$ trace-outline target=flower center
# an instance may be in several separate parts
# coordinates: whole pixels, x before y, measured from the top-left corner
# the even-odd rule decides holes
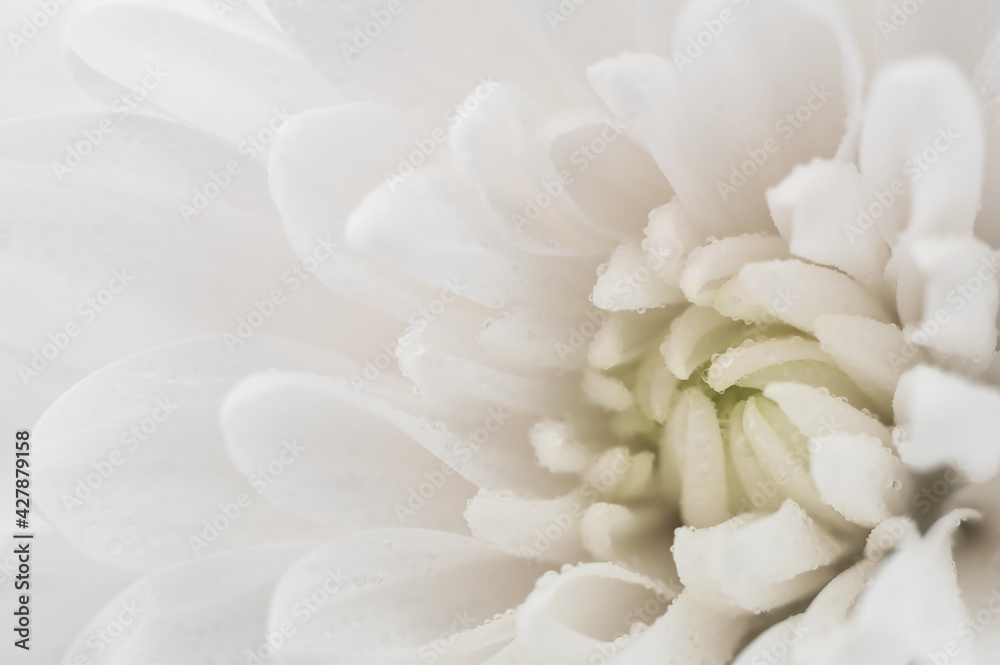
[[[610,431],[621,449],[627,450],[631,463],[625,477],[636,483],[635,465],[654,467],[641,491],[632,488],[630,499],[664,499],[679,506],[682,523],[700,528],[713,526],[741,513],[774,513],[787,498],[796,501],[812,518],[835,531],[853,533],[858,529],[824,501],[813,475],[811,459],[817,451],[844,431],[844,411],[878,425],[876,404],[837,365],[814,337],[771,316],[755,322],[736,321],[710,308],[690,304],[667,323],[664,319],[675,312],[612,313],[590,345],[584,391],[589,399],[610,412]]]

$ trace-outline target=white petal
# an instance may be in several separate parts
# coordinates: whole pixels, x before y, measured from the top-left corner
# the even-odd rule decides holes
[[[76,637],[63,662],[71,663],[82,656],[95,665],[122,665],[139,662],[179,663],[189,661],[193,654],[220,662],[237,662],[247,658],[247,651],[257,654],[275,654],[274,643],[283,643],[286,638],[278,631],[277,637],[267,623],[271,594],[285,570],[309,549],[301,545],[263,545],[258,547],[230,551],[165,568],[139,580],[108,603]]]
[[[469,357],[476,349],[461,348],[460,342],[468,343],[468,337],[456,341],[447,337],[438,337],[435,330],[418,322],[401,337],[396,352],[401,372],[415,384],[418,390],[426,399],[448,407],[452,413],[466,405],[492,405],[521,414],[560,415],[578,404],[577,398],[580,380],[578,373],[567,373],[560,376],[549,373],[527,372],[496,365],[495,358],[483,358],[480,348],[480,357]]]
[[[876,438],[838,433],[816,448],[810,457],[810,471],[823,500],[851,521],[864,526],[874,526],[891,515],[901,513],[906,507],[909,487],[903,488],[908,478],[899,459]]]
[[[651,580],[606,562],[577,566],[559,575],[552,573],[540,579],[537,588],[527,599],[518,616],[518,634],[530,656],[542,662],[553,665],[571,665],[605,652],[616,653],[627,646],[633,624],[640,623],[649,624],[664,614],[677,592]],[[586,602],[596,598],[601,600],[597,603]]]
[[[821,350],[818,343],[797,337],[774,337],[746,343],[731,349],[713,359],[706,375],[706,382],[716,391],[720,393],[737,384],[743,385],[742,380],[751,376],[758,371],[788,363],[808,361],[833,364],[833,359]]]
[[[351,213],[373,189],[390,178],[394,182],[402,163],[409,166],[407,154],[416,149],[413,142],[420,138],[419,126],[399,111],[378,104],[351,104],[328,109],[316,110],[295,117],[278,137],[269,160],[269,183],[272,196],[283,219],[292,245],[301,256],[307,254],[313,238],[328,236],[338,243],[344,243],[346,222]],[[394,314],[402,320],[437,294],[431,289],[423,288],[394,268],[362,255],[345,245],[334,259],[321,265],[315,274],[339,294],[367,303]],[[444,148],[434,143],[433,158],[441,158]]]
[[[612,118],[590,111],[571,110],[552,116],[539,130],[534,138],[536,167],[550,180],[557,178],[565,181],[571,213],[590,229],[620,241],[637,236],[647,223],[650,211],[669,202],[674,194],[666,179],[642,144],[636,141],[627,124],[618,118]]]
[[[66,161],[68,146],[83,145],[85,131],[92,137],[101,134],[96,128],[106,115],[32,117],[0,125],[0,169],[7,175],[0,184],[0,212],[7,237],[0,246],[0,298],[4,303],[2,388],[10,401],[1,418],[11,431],[37,419],[57,397],[87,375],[122,357],[192,336],[228,332],[239,349],[242,336],[271,333],[330,347],[362,358],[375,346],[342,323],[363,315],[372,336],[381,335],[389,317],[362,308],[328,291],[307,268],[328,263],[338,251],[336,240],[320,234],[302,237],[303,263],[290,246],[267,192],[267,174],[261,163],[246,161],[224,142],[175,123],[134,114],[124,119],[114,116],[114,129],[87,158],[60,181],[53,173],[53,160]],[[53,359],[41,357],[42,348],[66,334],[75,333]],[[234,178],[224,171],[228,161],[240,169]],[[220,193],[210,174],[228,186]],[[100,298],[100,312],[85,301]],[[217,194],[210,202],[205,191]]]
[[[918,471],[929,471],[945,465],[952,466],[973,482],[982,483],[994,476],[1000,468],[1000,446],[996,434],[1000,425],[1000,392],[991,387],[976,383],[927,365],[919,365],[901,376],[894,400],[897,421],[905,432],[898,445],[900,456],[906,465]]]
[[[746,330],[746,326],[729,318],[719,315],[714,309],[692,306],[687,309],[670,323],[670,331],[660,348],[661,353],[667,366],[675,377],[680,380],[687,380],[696,368],[709,361],[719,348],[730,345],[730,340],[741,340],[739,333]]]
[[[599,502],[588,507],[581,523],[581,536],[584,547],[599,561],[609,561],[625,568],[660,581],[672,588],[679,589],[680,583],[672,558],[663,554],[671,549],[673,529],[677,526],[676,515],[667,512],[657,506],[632,508],[620,504]]]
[[[460,122],[450,128],[449,144],[458,168],[477,189],[480,196],[498,215],[490,220],[501,229],[504,239],[520,248],[540,253],[583,252],[604,247],[608,239],[587,230],[585,224],[562,211],[569,203],[562,200],[568,198],[567,186],[573,178],[571,172],[542,173],[532,159],[536,133],[545,120],[544,110],[511,84],[503,84]]]
[[[575,563],[591,559],[581,543],[580,526],[588,501],[577,491],[558,498],[545,500],[525,499],[517,496],[508,490],[489,490],[483,489],[469,501],[465,516],[472,534],[478,539],[504,552],[530,560],[560,563]]]
[[[858,315],[885,322],[893,321],[891,314],[861,285],[842,273],[823,267],[804,263],[794,259],[750,264],[743,267],[735,278],[725,284],[716,295],[713,306],[723,315],[746,320],[763,320],[771,316],[808,332],[813,332],[816,318],[822,314],[832,313]]]
[[[499,308],[511,300],[528,298],[560,300],[578,296],[591,286],[594,261],[586,259],[543,257],[522,252],[507,244],[485,219],[491,213],[463,183],[446,171],[428,168],[417,171],[401,182],[382,184],[366,197],[350,215],[345,226],[345,237],[351,246],[397,268],[416,280],[436,289],[447,289],[456,295],[492,308]]]
[[[912,345],[906,346],[902,331],[897,326],[858,316],[831,314],[816,317],[814,333],[824,351],[834,358],[838,367],[879,404],[882,412],[888,412],[899,375],[916,361],[918,351]]]
[[[420,444],[423,439],[445,438],[426,423],[393,408],[384,402],[359,393],[345,379],[312,375],[273,372],[249,377],[230,392],[222,406],[221,417],[230,456],[238,469],[247,476],[249,484],[269,501],[294,514],[344,530],[405,525],[464,532],[463,507],[476,490],[452,465],[441,460]]]
[[[922,58],[890,65],[873,82],[860,146],[859,165],[867,186],[874,193],[865,205],[870,216],[890,244],[895,244],[898,234],[907,229],[916,234],[971,232],[980,198],[984,159],[982,122],[977,100],[962,72],[950,62],[933,58]]]
[[[836,434],[843,433],[866,436],[875,438],[887,446],[891,444],[892,436],[888,428],[870,415],[859,410],[822,389],[797,383],[772,383],[764,391],[765,396],[775,402],[788,417],[791,422],[807,437],[823,441]]]
[[[847,551],[844,544],[834,539],[821,528],[793,501],[787,500],[778,512],[764,516],[759,515],[741,516],[708,529],[680,528],[675,533],[674,553],[680,577],[686,588],[700,600],[722,607],[726,604],[752,611],[764,611],[789,603],[814,591],[832,578],[835,572],[828,567]]]
[[[737,646],[747,631],[749,622],[746,615],[723,611],[704,603],[689,591],[685,590],[673,601],[665,614],[615,659],[616,665],[644,665],[661,662],[666,654],[680,663],[725,663],[730,661]]]
[[[550,420],[536,423],[531,429],[529,434],[531,443],[540,464],[554,473],[581,473],[595,453],[588,446],[577,439],[571,426],[567,422]]]
[[[903,543],[919,537],[919,530],[915,522],[909,517],[893,517],[882,522],[869,534],[865,547],[864,558],[850,568],[841,573],[824,587],[812,601],[804,614],[801,625],[804,633],[803,638],[794,648],[796,661],[806,665],[818,662],[825,662],[825,654],[830,638],[834,639],[853,610],[859,597],[864,590],[883,559]]]
[[[803,627],[803,614],[796,614],[775,624],[763,632],[741,651],[737,657],[732,661],[732,665],[755,665],[762,662],[766,662],[775,665],[797,665],[792,655],[792,647],[799,642],[801,636],[809,630]]]
[[[678,285],[686,259],[690,252],[707,241],[712,232],[699,221],[691,217],[675,195],[670,202],[650,211],[648,217],[648,223],[644,231],[645,238],[640,245],[651,255],[658,259],[657,274],[670,284]]]
[[[228,390],[244,376],[272,367],[303,371],[349,372],[353,363],[317,348],[259,335],[231,354],[220,337],[198,338],[161,347],[114,363],[83,380],[51,406],[34,428],[36,471],[45,481],[37,485],[34,498],[49,520],[78,548],[99,560],[131,568],[149,569],[210,552],[266,542],[323,540],[335,534],[333,530],[281,511],[262,499],[227,457],[218,418],[220,404]]]
[[[738,273],[745,264],[784,258],[788,257],[788,248],[785,242],[778,236],[752,234],[724,238],[695,249],[688,255],[680,281],[680,285],[689,301],[702,306],[711,306],[718,290],[724,283]]]
[[[512,0],[511,5],[524,28],[538,47],[556,67],[575,99],[593,105],[596,101],[585,77],[586,68],[595,62],[622,52],[635,50],[636,30],[636,15],[634,1],[622,2],[615,0],[599,0],[569,4],[556,0]]]
[[[28,589],[23,588],[24,580],[17,580],[20,563],[16,550],[25,540],[10,536],[3,538],[0,560],[0,602],[14,610],[20,607],[18,596],[30,593],[30,619],[31,623],[30,658],[38,662],[59,663],[62,656],[69,663],[81,656],[89,658],[94,653],[88,648],[73,652],[68,650],[74,640],[112,598],[139,578],[139,573],[101,563],[74,547],[34,511],[29,518],[33,538],[29,541],[31,575]],[[0,646],[0,658],[9,663],[24,662],[23,651],[11,640]]]
[[[329,662],[380,663],[387,665],[407,665],[433,655],[438,663],[454,665],[485,660],[514,638],[513,611],[529,593],[539,571],[512,556],[497,552],[472,538],[448,533],[415,529],[382,529],[349,536],[315,549],[291,567],[274,590],[269,621],[269,631],[288,623],[296,629],[279,652],[280,662],[290,665],[316,665]]]
[[[954,564],[951,554],[951,534],[961,521],[975,516],[974,511],[955,511],[936,522],[923,538],[912,538],[890,559],[882,564],[860,599],[854,612],[843,627],[830,635],[826,647],[813,662],[830,664],[847,662],[876,665],[904,665],[929,653],[943,651],[948,643],[955,639],[957,627],[968,620],[956,581]]]
[[[767,192],[769,208],[783,237],[787,239],[792,254],[817,263],[838,268],[879,294],[888,290],[882,276],[889,257],[889,248],[878,233],[866,233],[857,226],[856,220],[862,199],[862,179],[854,165],[830,161],[814,160],[807,165],[798,166],[781,183]]]
[[[350,100],[381,102],[417,115],[428,136],[462,120],[463,107],[473,111],[481,98],[464,99],[481,81],[485,83],[479,97],[489,95],[498,80],[515,83],[546,106],[566,104],[561,85],[554,70],[521,29],[508,3],[490,0],[472,5],[454,5],[446,0],[395,5],[395,14],[385,4],[330,5],[321,0],[276,0],[268,5],[281,27],[324,75],[338,85]]]
[[[594,404],[601,406],[610,411],[623,412],[633,405],[634,398],[628,387],[619,379],[591,370],[587,370],[584,375],[582,387],[584,395]]]
[[[651,55],[626,55],[594,65],[589,72],[591,81],[605,102],[634,126],[692,216],[714,222],[716,235],[770,228],[763,192],[778,181],[795,165],[816,155],[833,156],[841,137],[845,114],[844,89],[839,43],[824,15],[812,15],[796,3],[734,4],[720,0],[684,4],[676,16],[672,41],[674,62]],[[808,118],[794,127],[786,118],[797,112]],[[719,36],[714,36],[705,25],[715,20]],[[697,43],[703,34],[712,40],[706,47]]]
[[[744,488],[750,499],[750,504],[741,504],[746,511],[754,507],[774,504],[774,499],[787,496],[809,512],[812,516],[842,531],[846,525],[840,515],[822,501],[808,470],[809,453],[808,448],[801,440],[801,434],[778,407],[770,400],[752,396],[745,403],[742,413],[741,431],[754,455],[761,471],[765,474],[763,481]]]
[[[85,86],[100,89],[115,115],[134,112],[132,105],[182,118],[192,124],[225,138],[233,144],[232,157],[238,159],[262,152],[258,146],[268,146],[291,115],[313,108],[337,105],[345,100],[338,90],[307,64],[271,39],[270,43],[175,12],[148,6],[110,5],[89,11],[75,23],[68,35],[66,48]],[[115,92],[107,95],[108,82],[112,80]]]
[[[674,408],[674,413],[667,426],[664,443],[674,455],[681,473],[681,489],[680,508],[684,523],[697,527],[709,527],[726,520],[729,516],[727,505],[726,468],[724,445],[714,403],[698,389],[688,389],[681,394]]]
[[[646,351],[650,342],[666,325],[667,320],[673,311],[655,311],[639,314],[628,312],[618,312],[610,314],[595,335],[587,351],[589,365],[597,369],[606,370],[632,362]]]
[[[953,368],[975,373],[983,371],[994,356],[997,340],[998,285],[996,272],[1000,269],[1000,254],[971,236],[907,237],[896,250],[900,263],[914,270],[899,272],[900,298],[910,289],[920,296],[917,307],[908,308],[901,301],[899,309],[905,323],[918,329],[903,330],[910,339],[930,349],[937,360]]]
[[[604,270],[598,277],[592,293],[592,301],[602,309],[610,311],[635,310],[643,311],[647,308],[657,308],[684,302],[684,296],[676,286],[663,280],[657,273],[664,262],[644,251],[638,244],[625,243],[618,246]]]

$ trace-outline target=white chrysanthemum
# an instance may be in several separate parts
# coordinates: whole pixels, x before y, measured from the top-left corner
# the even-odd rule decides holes
[[[985,0],[892,3],[839,0],[436,0],[373,2],[89,2],[51,16],[52,29],[10,44],[47,81],[4,107],[1,135],[8,365],[14,431],[40,416],[32,433],[40,551],[72,546],[40,591],[39,613],[68,595],[79,596],[58,618],[64,632],[46,646],[66,663],[219,662],[542,665],[692,663],[988,663],[1000,645],[1000,581],[994,547],[1000,537],[1000,375],[996,364],[1000,205],[990,186],[1000,155],[1000,8]],[[76,82],[102,105],[86,105],[54,76],[58,39]],[[78,103],[84,114],[48,116]]]

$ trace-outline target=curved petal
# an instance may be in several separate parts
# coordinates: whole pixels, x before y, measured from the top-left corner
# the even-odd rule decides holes
[[[268,623],[270,632],[289,625],[294,631],[280,651],[280,662],[289,665],[315,665],[332,662],[373,663],[403,665],[431,658],[436,662],[452,665],[483,661],[509,643],[515,633],[513,611],[531,591],[539,570],[516,558],[491,549],[472,538],[441,532],[416,529],[383,529],[348,536],[314,550],[290,567],[275,589]]]
[[[894,261],[901,267],[898,278],[900,315],[908,326],[903,330],[907,337],[927,348],[938,362],[974,375],[984,371],[994,357],[997,341],[998,286],[997,273],[1000,268],[1000,255],[982,242],[970,236],[908,237],[897,246]]]
[[[729,517],[725,451],[722,434],[714,402],[698,389],[690,388],[681,393],[675,404],[673,414],[666,426],[661,444],[661,453],[672,457],[681,473],[681,485],[680,508],[684,523],[696,527],[709,527],[724,521]]]
[[[699,600],[721,608],[737,608],[757,612],[773,609],[805,596],[821,587],[835,575],[831,567],[847,550],[845,544],[833,538],[820,527],[792,500],[786,500],[777,512],[766,516],[757,514],[743,515],[708,529],[680,528],[675,534],[674,552],[679,574],[686,590]]]
[[[128,115],[137,106],[176,116],[232,142],[240,156],[256,156],[274,141],[275,135],[293,114],[316,107],[330,106],[344,101],[340,93],[306,63],[282,49],[228,29],[224,22],[214,24],[164,8],[122,4],[94,8],[74,23],[67,39],[68,53],[81,71],[79,76],[90,86],[114,87],[108,100],[115,115]]]
[[[589,71],[591,82],[608,105],[630,122],[649,148],[684,205],[697,218],[713,222],[715,234],[767,230],[771,225],[762,194],[788,172],[791,166],[815,156],[833,156],[843,133],[845,106],[840,44],[825,16],[804,10],[800,3],[736,3],[720,0],[687,3],[674,20],[673,62],[651,55],[626,55],[594,65]]]
[[[716,295],[713,305],[721,314],[737,319],[752,320],[766,320],[769,315],[807,332],[814,332],[816,318],[823,314],[847,314],[863,316],[884,322],[891,322],[893,318],[883,305],[859,284],[844,274],[827,268],[791,259],[747,264],[739,272],[736,277],[725,284]]]
[[[616,665],[645,665],[649,663],[662,662],[666,653],[682,662],[703,663],[720,663],[729,662],[749,627],[748,615],[721,611],[700,601],[692,592],[684,590],[671,604],[665,613],[626,650],[615,659]]]
[[[587,83],[584,72],[588,66],[604,58],[634,49],[636,42],[636,4],[634,0],[594,0],[567,3],[560,0],[508,0],[519,20],[534,42],[556,67],[574,98],[591,105],[596,105],[593,92]]]
[[[540,579],[537,587],[524,603],[517,620],[519,639],[528,653],[538,661],[553,665],[572,665],[591,658],[616,654],[630,645],[635,623],[650,625],[666,611],[678,592],[642,576],[608,563],[581,564],[558,574],[550,573]],[[600,597],[600,603],[591,604],[586,601]]]
[[[899,459],[889,448],[883,446],[879,440],[868,437],[844,434],[836,434],[814,451],[810,459],[810,470],[822,500],[854,523],[873,527],[892,515],[901,513],[906,507],[906,499],[910,494],[909,479]]]
[[[312,237],[327,236],[337,243],[344,243],[346,222],[353,210],[381,183],[410,176],[414,168],[407,153],[419,157],[419,165],[429,158],[440,159],[443,153],[436,141],[427,138],[428,145],[423,152],[415,144],[421,137],[419,127],[404,114],[383,105],[358,103],[305,113],[295,117],[278,137],[269,161],[269,183],[272,196],[285,222],[286,230],[294,248],[302,255],[308,254]],[[350,298],[371,304],[404,319],[435,295],[432,289],[419,287],[392,266],[381,264],[347,246],[331,260],[318,267],[317,276],[335,291]],[[438,138],[443,142],[446,136],[442,130]]]
[[[174,123],[132,114],[127,119],[97,115],[30,118],[0,125],[0,211],[7,237],[0,246],[0,298],[4,303],[2,383],[10,405],[0,417],[11,431],[36,420],[53,400],[87,375],[124,356],[195,335],[228,333],[232,349],[239,349],[245,339],[264,332],[334,347],[362,358],[374,345],[370,338],[363,341],[344,321],[363,316],[374,337],[389,318],[332,294],[312,275],[338,253],[337,240],[319,233],[303,237],[301,259],[292,251],[267,193],[266,173],[258,162],[248,162],[220,140]],[[84,146],[93,152],[76,161]]]
[[[796,665],[797,661],[793,657],[793,648],[808,629],[803,627],[803,614],[796,614],[775,624],[756,637],[750,644],[746,646],[732,662],[732,665],[756,665],[756,663],[765,662],[775,665]]]
[[[554,70],[521,29],[506,0],[488,0],[472,4],[438,0],[388,3],[372,0],[345,5],[316,0],[276,0],[268,6],[283,29],[326,77],[338,85],[350,101],[382,102],[415,114],[426,132],[461,122],[479,100],[462,100],[481,81],[513,82],[547,106],[559,106],[565,103],[563,88]]]
[[[971,233],[983,183],[984,135],[979,104],[965,76],[951,62],[929,57],[892,64],[882,71],[872,84],[859,151],[859,166],[872,197],[863,205],[868,213],[866,231],[874,223],[890,245],[894,245],[900,233],[907,229],[914,234]]]
[[[923,538],[915,537],[905,542],[895,556],[883,563],[860,598],[852,615],[839,629],[832,632],[822,652],[816,654],[815,663],[832,663],[852,662],[867,665],[905,664],[931,653],[943,652],[947,644],[957,639],[960,626],[968,620],[956,580],[955,568],[951,553],[952,534],[964,519],[975,517],[975,511],[955,511],[936,522]]]
[[[85,658],[94,665],[121,665],[138,662],[188,662],[193,655],[223,662],[246,659],[248,651],[256,658],[269,658],[286,643],[288,632],[268,630],[267,622],[269,601],[273,590],[287,567],[309,550],[303,545],[263,545],[258,547],[230,551],[169,567],[143,578],[125,590],[103,608],[80,633],[64,657],[63,663],[69,665]]]
[[[335,533],[330,529],[286,514],[259,498],[255,487],[231,465],[225,451],[217,413],[224,395],[243,376],[272,367],[347,374],[355,364],[319,348],[258,335],[232,354],[220,337],[198,338],[157,348],[110,365],[81,381],[49,408],[35,427],[36,500],[39,508],[73,545],[99,560],[131,568],[150,569],[205,553],[265,542],[326,540]]]
[[[29,592],[31,631],[29,661],[59,663],[62,656],[68,664],[81,655],[88,657],[93,654],[89,649],[77,654],[68,650],[73,640],[110,600],[138,578],[138,573],[99,562],[75,548],[37,513],[30,516],[30,532],[33,537],[28,543],[30,554],[30,576],[28,589],[23,588],[24,580],[17,580],[19,563],[17,550],[25,541],[12,536],[4,539],[0,567],[0,602],[13,611],[21,607],[17,597]],[[9,663],[24,662],[24,651],[13,643],[22,637],[17,636],[0,646],[0,658]]]
[[[820,264],[838,268],[883,297],[889,294],[883,275],[889,256],[889,249],[884,239],[877,233],[868,233],[860,229],[863,179],[853,164],[814,160],[807,165],[799,165],[778,185],[767,192],[767,200],[776,225],[787,240],[792,254]]]
[[[882,412],[888,415],[899,375],[919,359],[919,350],[904,339],[903,333],[897,326],[858,316],[833,314],[823,314],[815,320],[815,335],[824,351],[834,358],[838,367],[879,404]]]
[[[247,378],[229,393],[221,409],[221,420],[232,462],[248,479],[248,483],[268,501],[292,513],[314,521],[349,530],[402,525],[464,532],[462,512],[475,488],[462,477],[456,477],[456,468],[436,457],[420,443],[429,436],[441,437],[428,423],[407,415],[384,402],[353,389],[346,378],[272,372]]]
[[[919,365],[901,376],[894,400],[896,419],[903,430],[901,440],[898,444],[900,456],[906,465],[918,471],[929,471],[945,465],[951,466],[974,482],[984,483],[1000,471],[1000,446],[995,433],[1000,425],[1000,392],[991,387],[971,382],[961,377],[927,365]]]
[[[561,563],[576,563],[591,559],[581,542],[580,522],[589,503],[580,492],[573,492],[564,496],[545,500],[532,500],[519,497],[508,490],[481,490],[469,503],[465,515],[471,532],[478,539],[501,551],[533,561]]]

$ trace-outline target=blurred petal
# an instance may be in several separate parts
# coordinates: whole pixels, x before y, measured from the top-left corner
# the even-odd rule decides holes
[[[289,665],[316,665],[329,662],[378,663],[382,665],[405,665],[432,657],[438,663],[453,665],[484,661],[514,638],[513,609],[519,606],[532,588],[539,571],[519,559],[495,551],[471,538],[448,533],[415,529],[383,529],[349,536],[315,549],[290,567],[274,590],[269,618],[269,632],[289,624],[294,632],[280,651],[280,662]]]

